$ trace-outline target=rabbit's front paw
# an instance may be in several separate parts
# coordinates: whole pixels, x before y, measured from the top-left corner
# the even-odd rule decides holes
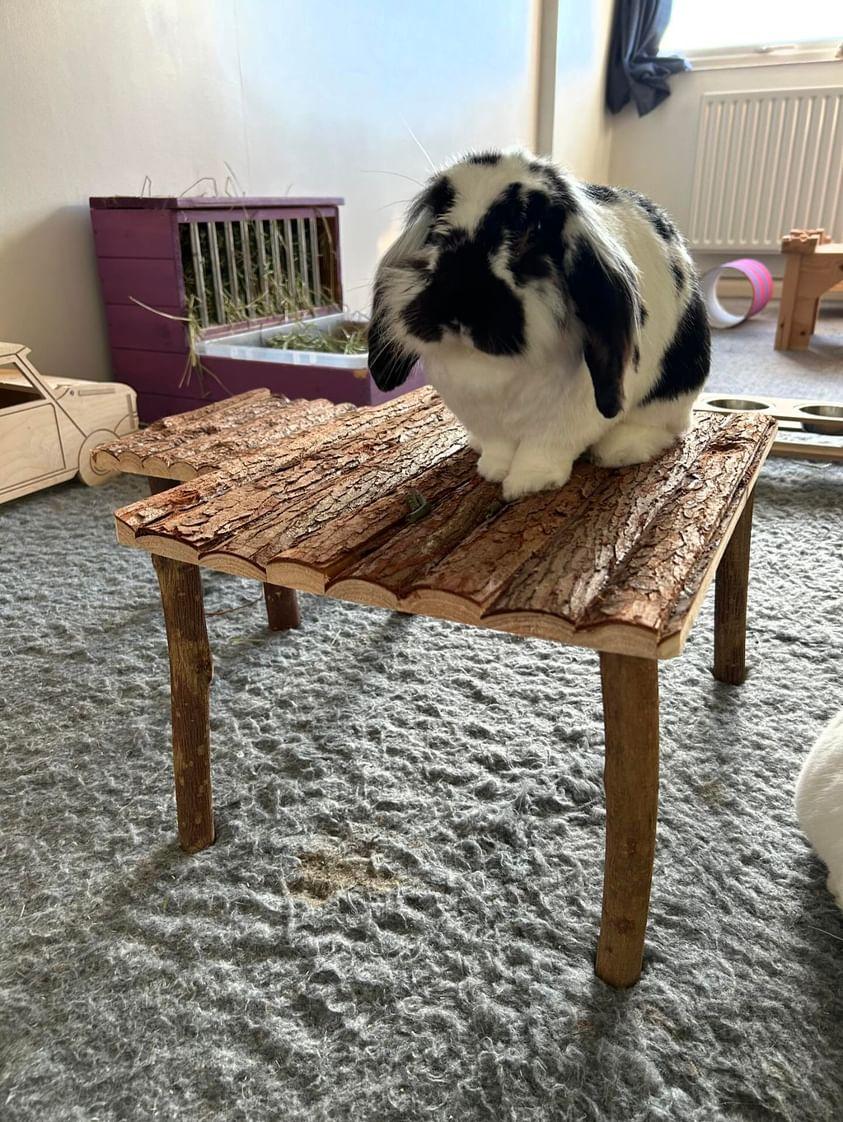
[[[485,446],[477,465],[477,471],[483,479],[493,482],[501,482],[509,473],[515,451],[514,447],[498,444]]]
[[[543,467],[536,465],[513,468],[503,481],[503,496],[506,501],[511,501],[526,495],[549,489],[554,489],[564,486],[570,477],[573,463],[548,465]]]
[[[648,462],[662,453],[675,442],[676,436],[666,430],[622,421],[614,427],[596,443],[592,447],[591,451],[594,462],[603,467],[613,468]]]

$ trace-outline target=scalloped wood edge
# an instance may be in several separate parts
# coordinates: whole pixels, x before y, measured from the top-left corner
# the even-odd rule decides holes
[[[680,654],[726,548],[777,434],[772,425],[764,440],[759,441],[739,489],[725,505],[716,532],[710,536],[714,546],[699,562],[704,566],[699,583],[690,599],[677,605],[661,636],[657,630],[638,624],[611,621],[578,627],[563,618],[546,612],[525,610],[491,611],[485,614],[473,600],[434,589],[415,587],[402,598],[381,585],[357,578],[329,578],[315,568],[297,561],[268,562],[267,570],[220,549],[204,554],[183,542],[134,529],[115,516],[119,543],[184,562],[301,591],[372,606],[613,653],[664,660]]]

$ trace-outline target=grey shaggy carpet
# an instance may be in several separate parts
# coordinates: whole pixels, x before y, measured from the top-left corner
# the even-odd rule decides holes
[[[711,392],[733,392],[843,402],[843,310],[840,303],[829,301],[821,304],[816,330],[807,349],[803,351],[777,351],[773,348],[779,309],[778,301],[773,301],[759,314],[736,328],[713,332],[713,365],[706,389]],[[726,301],[725,305],[736,311],[746,311],[747,301]]]
[[[212,696],[217,844],[196,857],[176,848],[169,754],[168,661],[150,559],[114,544],[110,511],[144,493],[130,478],[95,491],[71,483],[0,508],[0,610],[3,662],[0,680],[0,917],[0,1117],[9,1122],[147,1122],[153,1120],[445,1122],[829,1120],[843,1116],[843,919],[824,890],[825,871],[798,832],[790,803],[800,760],[825,721],[841,706],[843,468],[779,461],[768,464],[758,488],[747,684],[734,690],[710,677],[712,606],[709,598],[683,657],[662,666],[663,777],[657,856],[644,976],[631,992],[612,992],[592,974],[603,868],[602,726],[596,657],[591,653],[302,596],[303,627],[293,634],[268,633],[257,584],[208,572],[205,587],[216,673]]]

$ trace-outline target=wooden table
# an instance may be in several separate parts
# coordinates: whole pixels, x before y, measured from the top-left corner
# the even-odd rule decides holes
[[[781,250],[786,259],[775,344],[777,350],[805,349],[809,346],[816,327],[820,297],[831,291],[843,291],[843,243],[833,243],[822,228],[814,229],[793,229],[782,239]]]
[[[297,590],[599,650],[605,728],[606,854],[597,974],[613,986],[632,986],[640,976],[654,852],[658,791],[659,729],[658,661],[678,656],[716,572],[714,676],[736,686],[745,678],[745,626],[753,486],[776,434],[776,421],[762,415],[700,413],[690,433],[654,463],[610,471],[579,461],[567,486],[503,505],[499,486],[480,479],[463,431],[432,390],[425,388],[373,409],[318,406],[325,415],[305,417],[310,406],[249,397],[170,421],[171,429],[147,430],[99,452],[110,467],[191,480],[116,512],[118,540],[152,552],[160,585],[170,653],[175,784],[180,841],[185,851],[196,852],[213,842],[209,715],[211,668],[199,569],[205,567],[235,573],[281,589],[288,611]]]

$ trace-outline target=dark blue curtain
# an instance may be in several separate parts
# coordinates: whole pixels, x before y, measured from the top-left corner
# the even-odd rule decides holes
[[[650,112],[669,96],[668,76],[691,68],[690,64],[681,57],[663,57],[658,55],[660,40],[670,19],[672,0],[616,0],[609,56],[606,93],[608,109],[617,114],[631,99],[635,104],[640,117]]]

